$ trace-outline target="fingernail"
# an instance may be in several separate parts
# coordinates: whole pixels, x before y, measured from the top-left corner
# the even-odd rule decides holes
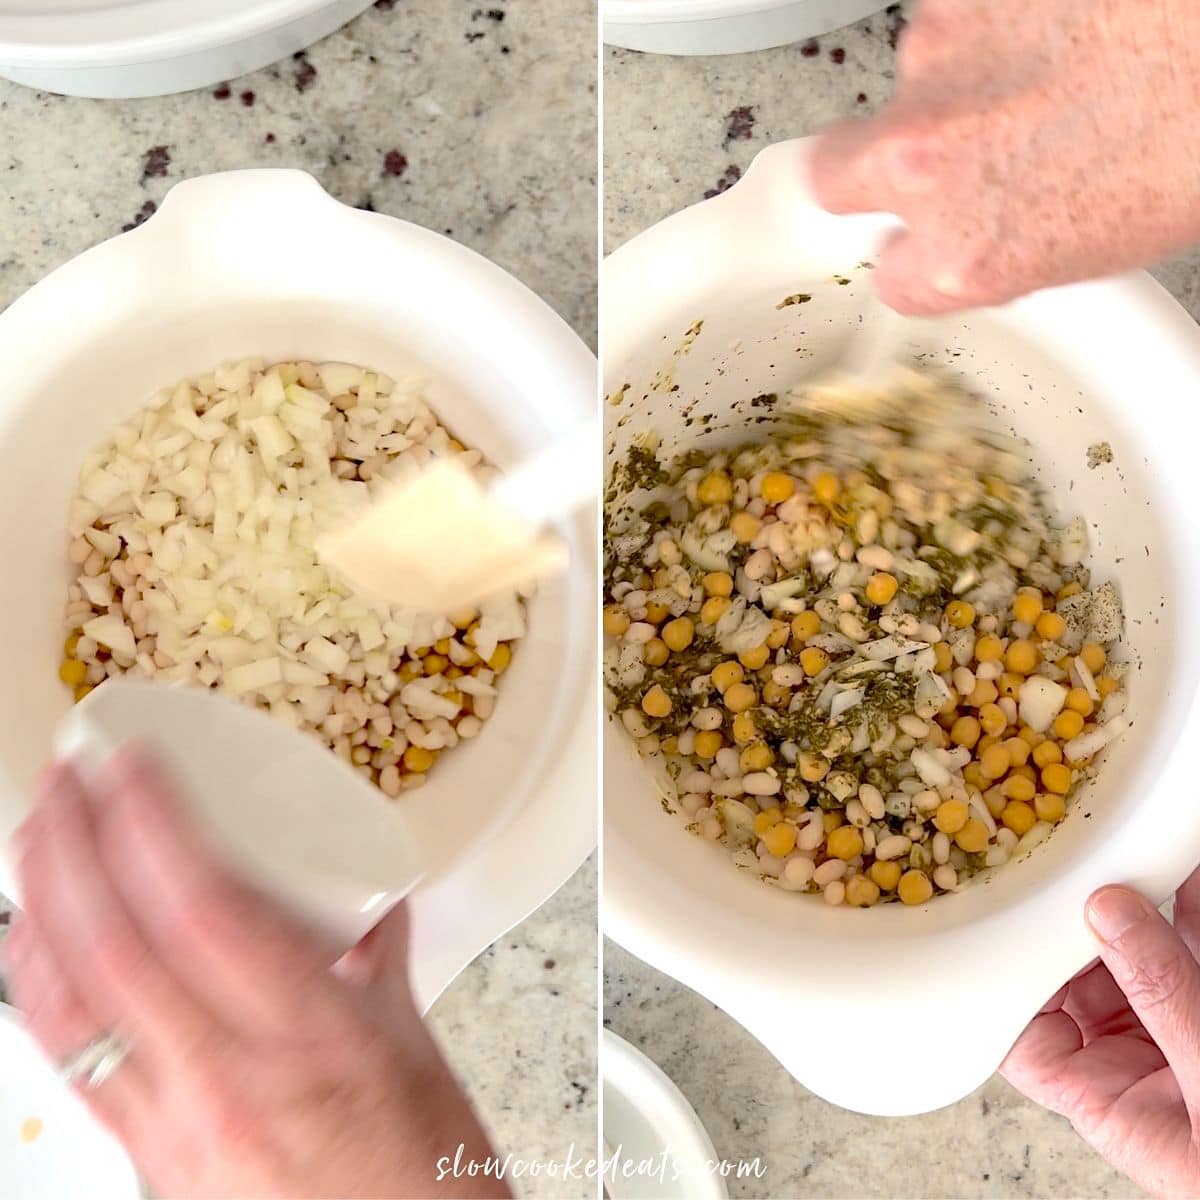
[[[1094,894],[1089,901],[1087,908],[1087,920],[1095,934],[1102,940],[1109,943],[1115,942],[1133,925],[1147,918],[1154,910],[1145,898],[1130,889],[1121,887],[1106,887]]]

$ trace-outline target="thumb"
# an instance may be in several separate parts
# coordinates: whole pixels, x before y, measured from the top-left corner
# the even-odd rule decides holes
[[[397,997],[410,997],[409,966],[409,918],[407,902],[402,901],[394,907],[353,947],[336,963],[334,968],[339,977],[357,986],[381,989]]]
[[[1200,1103],[1200,966],[1171,926],[1144,897],[1127,887],[1109,886],[1094,893],[1087,904],[1088,923],[1100,941],[1100,956],[1174,1073],[1189,1107]]]

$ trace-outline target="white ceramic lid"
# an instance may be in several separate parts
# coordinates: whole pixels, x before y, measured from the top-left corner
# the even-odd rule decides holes
[[[80,66],[172,56],[239,41],[304,17],[326,6],[330,0],[128,0],[0,0],[0,54],[5,62],[41,63],[48,59],[69,60]]]
[[[607,1029],[603,1034],[602,1061],[603,1138],[606,1167],[605,1188],[611,1200],[722,1200],[729,1195],[720,1173],[714,1169],[717,1159],[713,1144],[693,1108],[671,1079],[647,1056]]]
[[[0,1003],[0,1165],[0,1195],[6,1200],[62,1200],[66,1197],[87,1197],[91,1200],[135,1200],[143,1195],[133,1165],[116,1140],[94,1120],[82,1102],[64,1085],[26,1030],[16,1009]]]

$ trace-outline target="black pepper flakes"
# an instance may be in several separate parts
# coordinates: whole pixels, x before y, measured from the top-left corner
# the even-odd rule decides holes
[[[742,169],[735,164],[730,164],[721,175],[714,187],[705,191],[704,198],[710,199],[726,191],[741,179]]]
[[[304,93],[314,84],[318,76],[317,68],[311,63],[305,54],[303,52],[296,56],[297,65],[294,76],[295,89],[300,93]]]
[[[164,144],[150,148],[145,154],[141,181],[143,185],[148,179],[166,177],[171,161],[170,148]]]
[[[122,226],[122,232],[129,232],[137,228],[154,215],[157,210],[157,204],[152,200],[147,200],[135,216],[132,221]]]
[[[407,157],[396,148],[387,152],[384,157],[383,172],[387,177],[401,178],[406,172],[408,165]]]
[[[736,107],[728,114],[724,143],[727,147],[730,142],[737,140],[750,140],[756,121],[753,106],[744,105]]]

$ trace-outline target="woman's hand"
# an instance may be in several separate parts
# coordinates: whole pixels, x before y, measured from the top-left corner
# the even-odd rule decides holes
[[[998,303],[1042,287],[1095,277],[1161,260],[1200,238],[1200,5],[1193,0],[962,0],[922,0],[900,45],[895,98],[876,118],[843,123],[821,137],[814,166],[817,197],[833,212],[895,212],[909,227],[883,250],[874,279],[884,300],[902,312],[929,314]]]
[[[396,910],[331,972],[332,953],[319,939],[228,873],[204,847],[150,763],[128,750],[119,756],[100,785],[87,789],[69,767],[56,764],[41,779],[35,810],[17,836],[25,907],[5,946],[14,998],[45,1051],[60,1064],[110,1031],[129,1045],[131,1053],[105,1082],[80,1092],[97,1116],[119,1136],[157,1193],[173,1196],[472,1196],[509,1194],[494,1178],[436,1182],[436,1161],[465,1142],[465,1156],[482,1160],[491,1153],[486,1139],[420,1019],[407,980],[407,931],[404,909]]]
[[[1139,894],[1120,886],[1101,889],[1089,901],[1087,918],[1100,943],[1100,959],[1061,989],[1022,1034],[1002,1067],[1002,1074],[1029,1098],[1070,1119],[1077,1132],[1110,1163],[1152,1194],[1164,1196],[1200,1196],[1200,964],[1200,869],[1185,882],[1176,895],[1174,928]]]

